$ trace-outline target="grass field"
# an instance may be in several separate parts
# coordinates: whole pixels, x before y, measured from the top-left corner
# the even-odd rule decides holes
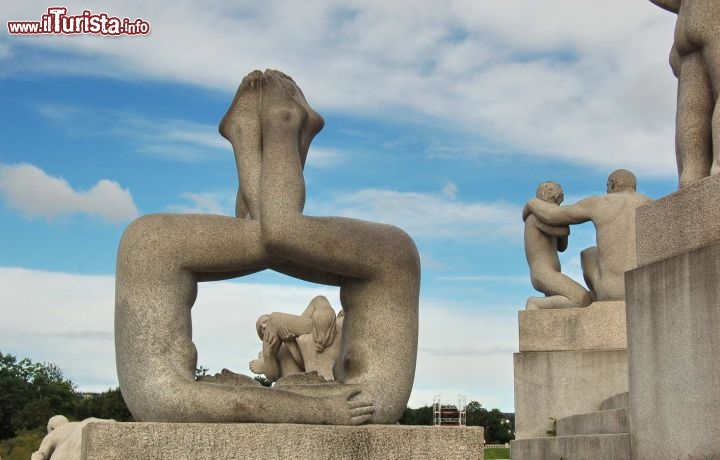
[[[510,455],[510,448],[486,448],[484,451],[484,459],[487,460],[505,459],[509,459]]]

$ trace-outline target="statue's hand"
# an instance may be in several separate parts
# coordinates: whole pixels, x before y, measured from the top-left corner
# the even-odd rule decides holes
[[[276,328],[272,327],[268,324],[264,332],[263,339],[263,343],[270,348],[274,348],[279,345],[278,336]]]
[[[293,340],[297,337],[289,331],[285,325],[282,324],[278,326],[277,330],[277,334],[282,341],[284,342],[288,342]]]

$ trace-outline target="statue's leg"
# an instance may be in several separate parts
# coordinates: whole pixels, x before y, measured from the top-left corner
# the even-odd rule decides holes
[[[351,219],[309,217],[302,215],[305,193],[300,157],[302,133],[313,126],[313,116],[293,88],[295,84],[279,75],[266,72],[263,78],[262,126],[263,132],[263,161],[261,187],[262,236],[268,251],[276,257],[290,260],[314,270],[328,271],[341,276],[341,299],[346,313],[343,328],[343,351],[336,367],[336,377],[341,382],[361,384],[363,398],[370,398],[376,406],[372,421],[376,423],[395,423],[405,408],[412,387],[417,349],[419,283],[420,267],[416,247],[408,235],[395,227]]]
[[[580,308],[588,306],[591,302],[590,293],[578,283],[564,274],[550,269],[539,271],[532,271],[532,283],[535,288],[547,294],[545,298],[535,297],[530,297],[526,304],[526,309],[548,309],[571,308]]]
[[[709,78],[703,62],[702,52],[696,52],[681,58],[678,79],[678,87],[676,129],[676,149],[679,177],[679,187],[682,188],[710,175],[711,165],[713,159],[711,121],[714,103]]]
[[[711,127],[712,151],[712,160],[711,175],[715,175],[720,174],[720,30],[715,23],[713,29],[715,36],[710,38],[712,41],[706,45],[703,49],[705,69],[710,81],[709,88],[705,96],[710,104],[710,108],[712,115]],[[713,5],[715,13],[720,13],[720,7],[715,1]],[[718,18],[715,14],[712,18]]]
[[[590,293],[591,300],[597,300],[596,288],[598,285],[600,276],[599,263],[599,254],[597,246],[593,246],[581,251],[581,267],[583,272],[583,276]]]
[[[243,79],[229,108],[219,125],[219,132],[231,143],[235,156],[239,185],[236,201],[236,217],[244,217],[247,212],[255,219],[259,218],[259,205],[260,173],[262,149],[262,142],[260,122],[261,80],[262,72],[255,70],[249,74]]]
[[[149,215],[136,220],[128,227],[121,240],[117,262],[115,328],[118,375],[122,392],[129,409],[137,421],[196,422],[277,422],[354,424],[363,423],[370,418],[372,407],[360,402],[348,401],[360,390],[350,388],[332,397],[320,399],[259,387],[234,387],[194,381],[194,373],[197,359],[196,350],[191,338],[191,308],[195,300],[198,278],[221,279],[268,266],[269,258],[262,245],[259,223],[248,220],[206,215]]]

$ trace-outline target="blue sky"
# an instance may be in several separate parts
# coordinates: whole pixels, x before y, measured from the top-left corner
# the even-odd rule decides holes
[[[216,131],[242,77],[253,69],[278,68],[293,76],[327,124],[312,146],[306,168],[307,214],[349,216],[398,225],[414,236],[422,258],[421,327],[417,374],[410,406],[429,404],[436,393],[451,401],[460,393],[489,407],[513,410],[512,352],[517,351],[517,312],[532,293],[523,251],[521,209],[540,181],[555,180],[563,185],[567,203],[603,191],[608,173],[620,167],[636,172],[640,191],[656,199],[675,190],[674,129],[675,81],[667,63],[675,17],[646,1],[532,0],[383,1],[235,2],[220,0],[201,8],[197,2],[65,1],[71,15],[86,9],[119,17],[142,18],[152,26],[150,35],[123,37],[0,34],[0,291],[0,351],[56,364],[83,390],[102,390],[116,385],[112,328],[115,253],[122,231],[135,216],[158,212],[202,212],[232,215],[237,181],[231,147]],[[238,280],[202,285],[193,316],[200,363],[217,372],[224,366],[243,373],[261,346],[253,330],[257,315],[272,311],[300,312],[314,295],[325,293],[338,308],[337,291],[266,272]],[[580,280],[579,251],[595,241],[592,226],[574,227],[568,251],[562,257],[564,271]],[[4,28],[7,21],[38,20],[51,4],[32,1],[5,3],[0,14]]]

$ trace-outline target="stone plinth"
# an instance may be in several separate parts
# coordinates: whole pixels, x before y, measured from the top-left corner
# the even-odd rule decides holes
[[[530,310],[520,311],[518,315],[519,329],[520,351],[547,351],[621,349],[627,348],[626,332],[625,303],[621,301],[614,302],[595,302],[585,308],[574,308],[550,310]]]
[[[596,302],[585,308],[533,310],[519,312],[519,329],[520,353],[514,354],[514,372],[516,424],[516,439],[522,439],[548,436],[555,419],[598,410],[601,401],[628,390],[625,309],[625,302]]]
[[[636,213],[637,249],[638,267],[696,249],[720,240],[720,209],[717,205],[717,198],[720,194],[720,175],[706,178],[694,184],[639,208]]]
[[[633,460],[666,458],[699,459],[720,457],[720,313],[720,242],[641,267],[626,274],[630,383],[630,405]],[[680,222],[686,222],[685,213],[679,213],[673,220],[677,229]],[[717,216],[717,203],[706,201],[707,207],[713,208]],[[695,213],[696,207],[691,206],[686,211]],[[706,181],[699,184],[702,191]],[[704,215],[705,207],[699,212]]]
[[[90,423],[83,431],[83,460],[100,459],[106,460],[163,459],[171,460],[276,459],[371,459],[483,459],[484,437],[482,428],[474,427],[467,428],[388,425],[335,426],[283,424],[211,424],[189,423],[132,423],[102,424]]]
[[[589,350],[515,353],[514,358],[516,439],[522,439],[549,436],[548,431],[554,427],[551,418],[558,419],[564,417],[598,410],[602,401],[628,389],[627,370],[627,349],[617,350]]]

